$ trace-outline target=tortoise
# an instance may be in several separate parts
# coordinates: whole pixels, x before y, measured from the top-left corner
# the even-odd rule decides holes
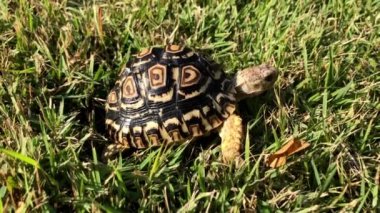
[[[235,110],[237,102],[246,98],[256,96],[272,87],[277,77],[277,70],[273,67],[265,64],[258,66],[249,67],[237,72],[233,78],[227,78],[220,66],[200,53],[192,51],[189,47],[175,45],[168,45],[164,47],[153,47],[142,50],[131,60],[120,74],[118,79],[108,95],[106,105],[106,127],[110,137],[115,142],[108,146],[103,153],[103,158],[108,159],[119,152],[131,148],[140,149],[152,146],[158,146],[163,143],[181,142],[203,136],[212,131],[219,131],[221,139],[221,153],[224,161],[232,161],[240,155],[243,137],[243,125],[242,120]]]

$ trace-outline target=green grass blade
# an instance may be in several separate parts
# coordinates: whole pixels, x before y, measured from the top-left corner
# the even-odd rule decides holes
[[[11,150],[0,148],[0,152],[1,152],[12,158],[17,159],[23,162],[39,169],[41,169],[41,168],[38,162],[35,160],[34,159],[22,154]]]

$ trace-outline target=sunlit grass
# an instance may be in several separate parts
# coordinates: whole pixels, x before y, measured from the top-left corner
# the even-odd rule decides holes
[[[172,211],[190,212],[205,211],[268,211],[281,210],[286,212],[335,211],[378,211],[380,207],[379,194],[380,168],[380,64],[380,1],[293,1],[180,1],[92,1],[80,3],[76,1],[0,1],[0,212],[13,210],[38,211]],[[242,102],[239,106],[247,125],[244,158],[246,162],[240,169],[221,163],[217,137],[210,136],[198,142],[128,153],[113,161],[107,163],[100,161],[100,154],[108,142],[104,128],[104,100],[118,74],[137,50],[152,45],[163,45],[169,43],[183,44],[210,54],[213,59],[223,65],[227,73],[231,74],[251,64],[270,63],[281,71],[274,89],[260,97]],[[265,166],[265,155],[277,151],[291,136],[302,139],[312,144],[306,151],[292,156],[284,167],[272,169]]]

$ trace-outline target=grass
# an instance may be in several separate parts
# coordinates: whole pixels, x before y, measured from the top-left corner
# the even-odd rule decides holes
[[[257,1],[79,1],[14,1],[0,0],[0,211],[76,211],[80,212],[123,211],[237,212],[241,211],[280,212],[346,212],[379,211],[380,154],[380,0],[358,1],[287,1],[279,0]],[[203,139],[204,145],[190,144],[146,150],[128,154],[108,163],[99,160],[99,155],[108,142],[104,129],[104,100],[119,72],[134,53],[145,46],[179,43],[210,53],[211,57],[224,66],[227,74],[252,64],[269,63],[279,68],[280,74],[274,90],[260,97],[240,103],[240,108],[247,123],[248,137],[245,143],[245,163],[240,169],[225,165],[219,160],[220,150],[216,137]],[[275,170],[265,166],[265,154],[276,152],[291,136],[308,141],[311,145],[307,150],[289,158],[286,165]]]

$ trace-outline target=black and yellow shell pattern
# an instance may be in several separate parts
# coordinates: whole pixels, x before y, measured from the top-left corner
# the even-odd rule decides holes
[[[156,47],[142,50],[121,74],[114,87],[108,95],[106,106],[106,125],[112,139],[128,147],[142,148],[154,145],[159,145],[164,142],[171,142],[180,141],[202,135],[220,126],[225,119],[235,110],[235,103],[234,94],[229,91],[230,80],[225,77],[223,71],[217,68],[217,66],[200,55],[187,48],[175,45],[170,45],[163,48]]]

